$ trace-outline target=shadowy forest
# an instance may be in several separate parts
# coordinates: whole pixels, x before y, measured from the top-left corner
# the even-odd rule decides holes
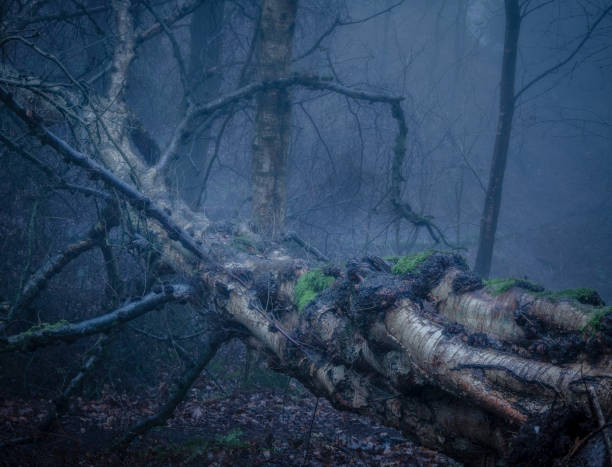
[[[612,466],[612,313],[612,197],[612,2],[607,0],[0,0],[0,465],[332,465]]]

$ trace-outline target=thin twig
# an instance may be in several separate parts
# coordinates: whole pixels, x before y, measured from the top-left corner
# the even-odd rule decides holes
[[[317,397],[315,405],[311,419],[308,434],[306,440],[305,452],[305,456],[303,461],[302,466],[306,465],[307,462],[309,457],[310,451],[310,443],[312,431],[318,407],[319,402],[319,398]]]

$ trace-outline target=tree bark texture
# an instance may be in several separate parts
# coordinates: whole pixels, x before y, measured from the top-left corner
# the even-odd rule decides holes
[[[481,221],[478,250],[474,271],[486,279],[489,275],[492,261],[495,238],[502,198],[503,185],[515,107],[515,86],[516,64],[521,21],[519,0],[505,0],[505,12],[506,22],[500,86],[500,102],[496,136],[494,146],[489,179]]]
[[[567,455],[572,446],[552,443],[559,432],[568,434],[563,440],[573,440],[575,426],[582,436],[599,427],[589,408],[589,391],[594,393],[605,415],[612,409],[612,365],[610,359],[612,340],[612,313],[603,307],[535,292],[520,281],[500,294],[489,291],[458,256],[438,253],[430,255],[415,269],[392,275],[390,265],[375,257],[349,261],[345,268],[327,267],[313,273],[331,277],[332,286],[298,309],[295,286],[309,268],[303,261],[290,257],[280,245],[268,243],[262,253],[250,254],[234,249],[231,237],[216,231],[205,217],[188,209],[181,201],[168,199],[170,195],[144,173],[141,192],[62,140],[16,102],[12,95],[0,87],[0,99],[68,163],[81,168],[126,201],[134,211],[150,218],[149,236],[155,238],[157,259],[154,269],[160,281],[179,275],[189,279],[190,287],[174,286],[148,295],[103,316],[85,322],[38,329],[1,339],[2,351],[30,349],[105,331],[169,302],[189,300],[191,304],[211,311],[210,318],[224,323],[271,359],[276,368],[296,378],[318,395],[328,398],[337,408],[367,414],[399,428],[420,443],[470,463],[490,459],[519,459],[536,456],[560,459]],[[335,87],[308,78],[303,85]],[[214,244],[214,256],[206,247]]]
[[[286,182],[285,177],[290,134],[291,107],[287,89],[269,89],[257,95],[252,164],[252,209],[254,222],[262,231],[274,235],[284,232],[286,201]],[[258,79],[265,82],[288,76],[295,25],[295,19],[298,0],[262,0],[257,49],[257,71]]]
[[[598,441],[604,430],[592,406],[608,417],[612,409],[612,310],[599,302],[585,303],[536,290],[526,282],[517,281],[498,293],[482,283],[457,254],[429,253],[405,270],[374,257],[349,260],[343,267],[309,264],[288,254],[282,243],[264,242],[256,253],[236,249],[231,235],[218,230],[202,213],[191,210],[183,200],[174,198],[160,176],[175,153],[172,145],[165,151],[164,162],[152,167],[142,162],[125,141],[127,114],[121,112],[121,88],[133,51],[124,43],[117,47],[109,98],[117,102],[112,118],[114,141],[100,149],[104,166],[46,127],[43,118],[21,104],[21,98],[0,85],[0,101],[26,125],[37,140],[53,149],[65,162],[97,182],[134,215],[149,219],[140,237],[154,243],[155,259],[150,272],[163,286],[98,317],[72,324],[63,322],[0,338],[0,352],[24,351],[95,334],[108,333],[120,325],[170,303],[188,302],[224,331],[222,336],[213,331],[202,342],[208,342],[177,383],[177,390],[158,414],[136,426],[128,437],[166,419],[221,342],[228,336],[241,338],[270,358],[275,368],[298,379],[315,394],[331,401],[337,408],[365,414],[396,427],[420,443],[471,464],[505,459],[510,464],[576,459],[583,454],[572,454],[576,438]],[[288,124],[288,89],[293,86],[338,93],[351,98],[390,105],[399,128],[393,163],[400,166],[407,131],[399,99],[348,89],[317,77],[297,75],[273,80],[277,64],[287,71],[296,2],[267,0],[263,3],[260,50],[262,81],[253,83],[203,105],[195,106],[176,129],[176,142],[195,120],[255,94],[259,94],[255,142],[267,150],[257,149],[254,156],[264,160],[282,154],[271,149],[285,147],[278,129]],[[273,208],[257,215],[268,218],[267,228],[280,228],[275,198],[260,197],[259,203]],[[313,274],[324,285],[301,304],[298,291]],[[118,22],[130,22],[128,7],[117,1]],[[267,164],[264,179],[284,179]],[[402,208],[398,177],[391,195]],[[263,183],[262,193],[274,193],[278,186]],[[31,304],[43,287],[32,288]],[[605,456],[592,465],[605,465]],[[169,286],[179,276],[182,283]],[[53,280],[47,272],[43,280]]]

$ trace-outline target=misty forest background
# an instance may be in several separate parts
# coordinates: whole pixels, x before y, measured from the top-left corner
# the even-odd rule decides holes
[[[434,249],[459,251],[471,266],[475,263],[499,115],[500,86],[506,18],[502,0],[303,0],[298,5],[290,71],[381,95],[402,96],[407,128],[406,157],[401,168],[401,197],[424,222],[419,225],[399,216],[390,199],[397,126],[386,106],[352,99],[332,92],[291,89],[285,231],[292,232],[333,262],[369,255],[387,257]],[[549,71],[516,100],[490,277],[523,277],[553,290],[588,286],[597,290],[605,302],[612,301],[612,15],[604,16],[593,30],[594,21],[611,6],[604,0],[526,0],[521,3],[522,18],[518,46],[515,90],[520,90],[543,72]],[[132,0],[130,9],[135,30],[144,32],[164,18],[174,19],[138,42],[123,96],[132,118],[130,144],[148,163],[156,162],[186,112],[185,85],[196,102],[205,103],[255,81],[259,4],[256,0],[204,0],[200,1]],[[93,95],[109,87],[111,55],[117,41],[112,2],[96,0],[0,0],[0,85],[22,95],[32,110],[45,109],[46,124],[80,150],[88,148],[88,135],[78,124],[82,95],[63,95],[78,83]],[[94,197],[72,196],[3,140],[0,144],[0,299],[5,313],[19,299],[26,281],[48,258],[82,237],[97,220],[103,205]],[[174,194],[202,212],[222,231],[237,232],[252,219],[252,165],[255,101],[245,99],[202,123],[166,175]],[[152,399],[164,396],[163,382],[179,373],[182,363],[164,335],[198,334],[174,309],[142,317],[119,330],[104,358],[81,390],[83,399],[105,397],[111,392]],[[21,331],[46,322],[76,321],[108,312],[109,284],[103,273],[104,253],[94,248],[70,262],[10,331]],[[0,395],[25,401],[51,399],[70,380],[95,340],[0,357]],[[232,342],[210,364],[202,391],[213,395],[256,385],[310,397],[304,388],[268,370],[238,342]],[[145,293],[147,266],[122,228],[108,239],[121,270],[139,273],[143,280],[129,283],[121,298]],[[22,145],[68,183],[83,184],[89,180],[56,158],[48,146]],[[4,104],[0,109],[0,133],[17,145],[30,135]],[[261,247],[238,234],[233,246],[254,253]],[[311,251],[292,246],[296,255],[314,261]],[[440,233],[437,242],[424,223],[434,224]],[[309,418],[314,403],[309,399],[303,409]]]

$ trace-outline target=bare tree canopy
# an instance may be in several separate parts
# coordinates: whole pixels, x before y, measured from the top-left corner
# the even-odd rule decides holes
[[[52,406],[27,435],[0,439],[0,446],[13,461],[18,445],[42,442],[71,410],[71,401],[93,381],[137,381],[134,368],[147,367],[160,394],[157,406],[132,423],[113,426],[114,439],[104,446],[125,451],[173,416],[203,374],[223,393],[223,384],[208,370],[218,351],[234,341],[247,348],[245,375],[257,353],[275,371],[297,381],[317,398],[304,445],[306,464],[320,397],[339,410],[354,413],[395,429],[414,442],[470,465],[604,465],[612,461],[612,307],[604,305],[612,290],[576,289],[550,290],[523,276],[487,280],[492,270],[512,271],[523,246],[530,254],[525,273],[564,268],[556,277],[577,281],[585,277],[610,283],[610,218],[609,161],[593,155],[610,149],[610,119],[594,107],[610,96],[609,32],[611,5],[601,2],[557,11],[548,26],[559,36],[551,63],[536,54],[521,59],[522,37],[537,37],[528,24],[544,24],[541,14],[553,16],[556,2],[506,0],[504,9],[482,0],[419,2],[299,2],[295,0],[240,0],[69,2],[3,1],[0,16],[0,146],[4,183],[2,313],[0,324],[0,354],[7,391],[26,391],[27,358],[41,370],[71,359],[53,395],[44,397]],[[526,210],[519,187],[530,182],[511,161],[525,147],[534,152],[529,136],[554,112],[542,103],[541,123],[530,119],[530,95],[541,86],[550,87],[532,99],[575,102],[560,91],[592,64],[599,67],[598,90],[584,91],[594,106],[581,124],[591,146],[582,163],[598,197],[597,212],[589,217],[601,230],[581,233],[575,242],[555,249],[555,231],[569,231],[573,220],[548,230],[538,222],[526,226],[548,234],[540,245],[502,213]],[[597,237],[600,258],[589,259],[591,276],[571,271],[570,252]],[[585,183],[576,183],[571,196],[594,200]],[[491,34],[501,16],[506,20],[503,41]],[[499,89],[487,82],[501,60]],[[477,155],[491,142],[494,148],[492,160]],[[513,191],[501,207],[505,176]],[[533,167],[551,167],[552,156]],[[491,166],[487,187],[480,177]],[[555,127],[576,121],[566,115]],[[557,217],[568,212],[555,204]],[[508,246],[503,235],[517,237]],[[470,73],[483,73],[479,84]]]

